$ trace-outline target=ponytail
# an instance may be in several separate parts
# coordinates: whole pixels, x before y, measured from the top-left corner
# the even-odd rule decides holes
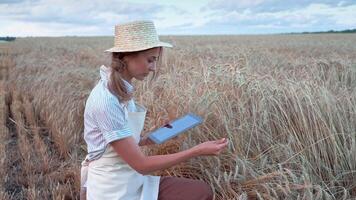
[[[127,65],[123,59],[123,57],[129,54],[133,54],[134,53],[118,52],[113,52],[112,54],[111,71],[109,79],[108,87],[111,93],[117,97],[119,101],[124,101],[122,102],[128,101],[132,98],[132,94],[128,92],[122,76],[121,73],[127,66]]]

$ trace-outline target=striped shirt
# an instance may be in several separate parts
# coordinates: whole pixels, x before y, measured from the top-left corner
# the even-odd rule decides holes
[[[107,85],[111,69],[103,65],[100,68],[100,80],[92,90],[86,102],[84,113],[84,139],[87,145],[87,150],[88,152],[87,159],[91,161],[100,158],[104,152],[108,144],[113,141],[131,136],[132,136],[132,133],[128,126],[127,117],[128,119],[128,111],[135,111],[135,104],[133,99],[130,100],[127,105],[117,99],[109,90]],[[134,87],[122,78],[129,92],[134,92]]]

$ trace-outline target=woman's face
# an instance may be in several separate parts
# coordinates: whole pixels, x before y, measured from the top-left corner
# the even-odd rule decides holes
[[[125,56],[124,59],[127,63],[127,67],[125,71],[124,70],[124,74],[130,81],[133,77],[139,80],[143,80],[148,75],[150,71],[154,72],[156,70],[156,66],[157,60],[159,56],[161,48],[160,47],[156,47],[156,48],[149,49],[145,51],[140,52],[137,54],[130,56]]]

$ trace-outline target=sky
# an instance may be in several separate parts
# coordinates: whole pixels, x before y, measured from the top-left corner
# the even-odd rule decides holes
[[[180,0],[176,1],[160,0],[151,1],[147,0],[41,0],[0,0],[0,36],[14,36],[18,37],[33,36],[113,36],[115,24],[145,19],[153,21],[159,35],[184,35],[237,34],[267,34],[312,31],[340,30],[356,28],[356,0],[250,0]]]

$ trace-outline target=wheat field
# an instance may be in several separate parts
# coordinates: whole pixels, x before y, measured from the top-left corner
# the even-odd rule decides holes
[[[198,113],[204,120],[203,124],[162,145],[141,148],[147,155],[166,154],[184,150],[204,141],[225,137],[230,140],[228,148],[219,156],[197,157],[168,169],[155,172],[154,175],[187,177],[206,181],[213,189],[217,200],[240,199],[356,199],[356,34],[312,34],[300,35],[182,36],[166,36],[160,37],[174,45],[174,49],[165,49],[157,80],[135,81],[135,100],[148,108],[145,131],[160,125],[165,118],[174,118],[189,112]],[[18,39],[14,42],[0,44],[0,177],[0,199],[79,199],[80,175],[80,163],[86,153],[86,146],[83,137],[83,116],[86,99],[99,78],[99,68],[101,64],[110,65],[110,56],[103,51],[112,46],[113,37],[62,37],[58,38],[34,37]]]

